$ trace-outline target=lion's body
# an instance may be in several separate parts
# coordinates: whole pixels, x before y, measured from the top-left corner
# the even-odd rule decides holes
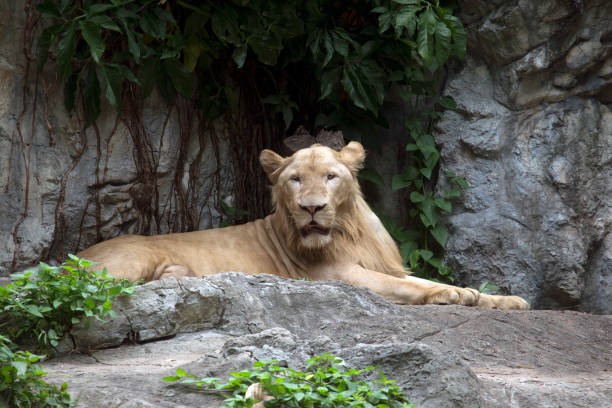
[[[272,196],[275,212],[266,218],[238,226],[193,232],[151,236],[128,235],[100,243],[81,252],[78,256],[95,261],[117,278],[153,280],[166,277],[203,276],[226,271],[237,271],[252,274],[268,273],[290,278],[309,278],[313,280],[338,279],[357,286],[367,287],[395,302],[405,304],[440,303],[474,304],[491,307],[510,308],[528,308],[527,304],[521,298],[483,295],[472,289],[462,289],[407,276],[397,247],[379,220],[363,200],[356,176],[365,156],[361,145],[353,142],[339,152],[319,145],[304,149],[286,159],[270,151],[263,151],[260,160],[272,183]]]

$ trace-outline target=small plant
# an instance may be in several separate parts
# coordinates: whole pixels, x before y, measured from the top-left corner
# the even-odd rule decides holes
[[[60,408],[72,406],[69,394],[66,391],[66,382],[60,387],[46,383],[41,377],[46,373],[35,362],[43,360],[45,356],[32,354],[28,351],[15,350],[16,346],[7,337],[0,335],[0,407],[17,407]]]
[[[53,267],[41,262],[38,272],[33,270],[11,275],[16,280],[5,287],[0,287],[0,334],[7,335],[16,342],[27,339],[35,338],[41,347],[57,346],[59,341],[72,325],[79,323],[83,317],[94,317],[98,319],[108,315],[113,316],[112,301],[121,294],[132,294],[136,284],[123,280],[117,281],[105,271],[95,272],[88,270],[95,263],[69,254],[69,259],[60,266]]]
[[[479,292],[486,294],[490,293],[494,291],[498,291],[500,288],[500,287],[494,284],[487,282],[483,282],[479,287]]]
[[[221,200],[222,211],[226,218],[220,223],[220,227],[223,228],[229,226],[237,225],[240,217],[249,215],[249,212],[247,211],[228,204]]]
[[[69,254],[69,259],[60,266],[53,267],[41,262],[39,270],[10,275],[16,280],[5,287],[0,287],[0,407],[35,407],[39,408],[56,407],[71,407],[70,397],[66,390],[66,382],[60,387],[46,383],[41,377],[46,373],[35,363],[43,360],[45,356],[19,350],[13,341],[24,342],[35,338],[40,348],[55,347],[66,332],[85,316],[100,319],[108,315],[113,316],[112,302],[115,298],[124,294],[132,294],[136,284],[123,280],[117,281],[105,271],[95,272],[88,270],[95,263]]]
[[[225,384],[216,378],[198,378],[179,368],[176,376],[165,377],[164,380],[172,382],[180,381],[181,383],[216,391],[227,396],[225,407],[236,408],[249,408],[256,402],[244,396],[247,389],[251,384],[262,384],[265,394],[272,397],[264,403],[266,407],[308,408],[329,407],[392,408],[409,408],[414,406],[408,402],[397,387],[380,372],[380,379],[373,381],[363,381],[364,373],[374,370],[375,366],[359,370],[346,368],[345,363],[340,358],[325,354],[307,360],[308,371],[304,372],[278,366],[275,362],[255,362],[253,370],[230,373],[231,377]]]

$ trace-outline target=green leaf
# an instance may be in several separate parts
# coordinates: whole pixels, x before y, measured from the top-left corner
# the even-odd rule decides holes
[[[63,26],[62,24],[58,24],[47,28],[42,32],[39,38],[37,48],[37,65],[39,70],[43,70],[42,69],[47,60],[48,56],[49,49],[54,40],[56,35],[60,32]]]
[[[139,72],[139,80],[142,85],[143,93],[143,98],[147,98],[151,94],[157,83],[159,79],[160,75],[160,69],[161,65],[159,59],[155,57],[150,57],[145,60],[143,64],[141,64]]]
[[[110,104],[112,106],[119,111],[120,104],[120,100],[122,85],[122,77],[120,71],[115,67],[109,64],[102,64],[100,69],[101,75],[104,81],[105,87],[105,94],[106,98]]]
[[[17,375],[20,376],[24,376],[28,367],[28,366],[27,362],[23,361],[11,361],[11,366],[15,368],[17,371]]]
[[[437,269],[439,270],[440,269],[443,267],[443,263],[442,263],[441,259],[437,258],[432,258],[426,261]]]
[[[447,229],[443,226],[441,225],[437,225],[430,231],[432,235],[440,245],[444,248],[446,245],[448,237],[448,233]]]
[[[435,31],[437,20],[435,13],[429,4],[425,11],[421,15],[418,21],[418,27],[417,42],[419,55],[423,58],[424,64],[429,68],[432,64],[434,42],[432,36]]]
[[[60,75],[60,78],[63,82],[67,79],[71,71],[71,61],[75,51],[75,28],[74,23],[69,23],[58,43],[57,48],[57,57],[56,61],[58,66],[58,71]]]
[[[334,31],[330,32],[333,39],[334,48],[336,52],[344,57],[347,57],[349,52],[349,44],[347,40],[340,34],[337,32],[341,29],[336,28]]]
[[[189,99],[192,95],[195,87],[194,79],[191,73],[182,63],[174,59],[166,59],[162,61],[165,72],[170,79],[174,87],[180,94]]]
[[[452,180],[452,181],[464,189],[467,189],[469,186],[468,182],[466,181],[464,177],[457,177]]]
[[[129,27],[125,19],[121,19],[121,24],[126,35],[128,42],[128,49],[130,53],[134,58],[137,63],[139,62],[141,54],[140,46],[139,46],[136,35]]]
[[[100,63],[100,60],[105,49],[105,44],[102,39],[101,34],[100,26],[89,20],[79,22],[82,34],[89,46],[92,57],[96,63]]]
[[[428,193],[425,198],[420,204],[420,208],[422,212],[427,218],[431,226],[436,226],[438,217],[438,212],[435,206],[434,201]]]
[[[97,15],[88,19],[88,21],[90,21],[95,24],[104,28],[114,31],[121,32],[121,30],[117,24],[109,17],[105,15]]]
[[[412,183],[412,180],[408,179],[406,179],[404,175],[394,175],[392,179],[392,191],[396,191],[402,189],[410,187]]]
[[[455,110],[457,106],[455,100],[450,96],[442,96],[438,102],[442,107],[448,110]]]
[[[432,174],[433,169],[428,167],[426,167],[420,169],[421,174],[427,178],[428,179],[430,179]]]
[[[236,47],[234,51],[232,56],[238,68],[242,68],[243,67],[246,60],[247,54],[247,49],[246,45],[244,46]]]
[[[144,32],[150,35],[155,39],[159,39],[163,38],[166,33],[166,22],[158,17],[157,15],[149,11],[146,11],[140,15],[139,25]]]
[[[451,202],[443,198],[435,198],[434,201],[436,205],[439,208],[448,213],[452,213],[452,206]]]
[[[115,7],[113,4],[109,4],[97,3],[92,5],[87,9],[86,10],[86,14],[90,16],[96,14],[104,12]]]
[[[394,13],[390,11],[386,11],[379,16],[378,21],[378,27],[379,25],[378,33],[381,34],[385,33],[391,26],[392,20],[393,22]],[[382,8],[379,9],[382,10]]]
[[[55,3],[51,1],[47,1],[43,3],[36,6],[37,10],[42,14],[46,16],[51,17],[60,18],[61,14]]]
[[[332,92],[338,88],[338,84],[340,80],[341,67],[337,67],[330,70],[325,71],[321,76],[321,95],[318,100],[322,100],[328,97]]]
[[[395,28],[396,38],[400,37],[404,29],[406,29],[408,34],[408,38],[412,38],[414,34],[417,21],[416,14],[423,8],[412,5],[403,7],[399,10],[395,16],[394,24]]]
[[[421,249],[420,252],[421,257],[426,261],[430,259],[433,255],[433,252],[429,251],[430,250]]]
[[[461,196],[461,193],[459,189],[452,189],[445,192],[445,196],[446,198],[459,197]]]
[[[358,177],[363,180],[368,181],[374,184],[381,186],[385,185],[384,184],[383,178],[374,170],[370,168],[363,168],[359,173]]]
[[[334,54],[334,46],[331,35],[330,35],[328,31],[324,31],[322,35],[323,46],[325,50],[325,57],[322,63],[322,68],[324,68],[331,60]]]
[[[451,44],[451,32],[444,22],[438,21],[435,27],[435,44],[436,56],[438,63],[438,65],[442,66],[450,56]]]
[[[411,202],[415,203],[419,203],[424,201],[426,198],[424,195],[416,191],[412,191],[414,192],[411,192],[410,197]]]
[[[454,46],[453,51],[458,58],[463,59],[466,53],[467,37],[464,27],[460,20],[455,16],[451,16],[444,16],[450,27],[451,32]]]
[[[484,293],[486,294],[491,292],[492,291],[497,291],[501,288],[499,286],[487,282],[483,282],[479,287],[478,290],[479,292]]]
[[[418,250],[414,250],[409,256],[410,269],[416,269],[419,265],[420,255],[420,251]]]
[[[27,305],[24,305],[24,309],[30,313],[31,314],[38,317],[43,318],[44,316],[40,313],[39,309],[36,305],[32,305],[31,304]]]
[[[376,116],[384,98],[384,73],[376,63],[372,60],[363,60],[359,65],[349,64],[345,65],[344,72],[341,82],[345,90],[354,104],[358,107],[370,111]]]

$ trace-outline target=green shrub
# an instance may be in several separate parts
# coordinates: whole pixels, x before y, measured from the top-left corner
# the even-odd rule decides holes
[[[107,315],[113,316],[112,300],[121,295],[133,293],[135,284],[124,280],[117,281],[105,271],[95,272],[89,270],[93,262],[72,255],[61,266],[53,267],[41,262],[38,272],[33,270],[11,275],[16,280],[5,287],[0,287],[0,334],[6,335],[17,343],[27,339],[35,338],[41,347],[57,346],[59,341],[71,326],[80,322],[83,317],[91,316],[100,319]]]
[[[10,275],[16,280],[5,287],[0,286],[0,407],[39,407],[72,407],[65,383],[60,387],[46,383],[41,377],[46,373],[35,363],[43,360],[46,356],[19,350],[14,342],[30,344],[32,339],[36,340],[38,347],[44,349],[57,346],[59,341],[72,325],[89,316],[100,319],[108,315],[113,316],[112,301],[121,294],[132,294],[136,284],[123,280],[117,281],[105,271],[95,272],[89,270],[93,262],[72,255],[61,266],[53,267],[41,262],[39,270]]]
[[[66,391],[66,382],[59,387],[47,383],[40,378],[46,373],[35,363],[44,359],[46,356],[33,354],[28,351],[15,351],[16,346],[6,337],[0,335],[0,407],[36,407],[40,408],[53,407],[68,407],[72,406],[69,395]]]
[[[256,383],[262,384],[266,394],[274,398],[265,403],[266,407],[303,408],[334,407],[383,408],[409,408],[414,406],[408,402],[397,387],[380,372],[380,380],[364,381],[364,374],[376,368],[370,367],[359,370],[346,368],[342,360],[327,353],[308,360],[307,367],[309,371],[303,372],[278,366],[275,362],[256,362],[252,370],[230,373],[231,377],[225,384],[216,378],[205,378],[199,379],[179,368],[176,376],[165,377],[164,381],[177,382],[216,391],[227,396],[225,407],[236,408],[250,408],[255,401],[245,398],[244,394],[249,386]]]

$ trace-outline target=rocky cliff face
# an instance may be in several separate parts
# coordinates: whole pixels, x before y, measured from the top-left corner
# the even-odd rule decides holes
[[[474,286],[484,281],[494,282],[508,291],[525,297],[537,308],[575,307],[601,313],[612,313],[612,109],[612,4],[608,1],[573,1],[555,0],[538,2],[520,1],[461,1],[462,17],[467,24],[469,56],[461,69],[451,74],[444,90],[458,101],[458,111],[447,113],[438,127],[438,139],[442,146],[442,168],[466,176],[470,186],[458,204],[460,209],[449,218],[450,237],[445,261],[455,270],[461,282]]]
[[[471,186],[455,205],[456,211],[449,219],[450,235],[446,259],[461,284],[477,286],[486,281],[500,285],[503,291],[526,297],[536,308],[567,307],[602,313],[612,313],[612,35],[612,2],[605,0],[494,0],[461,0],[461,16],[467,27],[469,55],[464,64],[449,75],[444,91],[458,100],[459,110],[447,114],[437,129],[442,151],[442,168],[466,176]],[[51,73],[36,74],[33,62],[28,62],[22,50],[32,39],[24,37],[24,30],[30,23],[22,1],[0,1],[0,237],[0,276],[13,266],[18,269],[86,247],[98,241],[129,232],[160,233],[190,228],[207,228],[219,224],[218,199],[228,197],[232,191],[231,155],[220,128],[218,140],[199,127],[197,118],[152,99],[130,113],[142,116],[141,129],[106,107],[96,127],[83,132],[83,123],[64,111],[61,87]],[[403,131],[402,108],[390,113],[399,120],[391,125],[393,135]],[[397,173],[397,163],[387,155],[378,162]],[[383,213],[404,213],[387,208],[391,200],[384,199]],[[177,169],[181,153],[186,154],[186,167]],[[387,150],[391,156],[397,150],[392,146]]]
[[[204,128],[194,110],[179,102],[172,108],[158,98],[150,98],[143,104],[132,104],[120,115],[108,106],[103,106],[103,111],[97,123],[83,131],[82,113],[69,116],[64,107],[62,87],[52,70],[37,74],[35,61],[29,63],[23,53],[32,40],[23,33],[32,22],[25,2],[9,0],[0,2],[0,215],[0,277],[14,266],[17,270],[50,258],[62,258],[68,253],[75,253],[101,240],[127,233],[163,233],[218,226],[220,219],[220,199],[227,199],[232,193],[232,162],[223,128]]]

